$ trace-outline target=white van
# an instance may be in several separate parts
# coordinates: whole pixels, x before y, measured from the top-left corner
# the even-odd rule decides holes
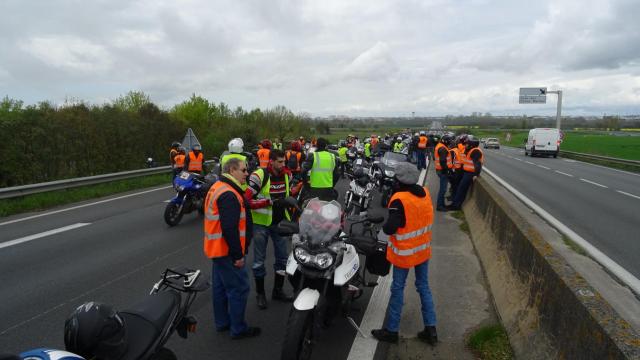
[[[538,155],[551,155],[555,158],[558,154],[561,142],[559,130],[554,128],[536,128],[530,130],[525,145],[525,156],[529,155],[533,156]]]

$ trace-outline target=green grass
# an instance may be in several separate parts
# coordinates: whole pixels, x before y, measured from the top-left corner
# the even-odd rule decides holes
[[[481,360],[500,360],[513,359],[514,355],[508,340],[508,336],[502,325],[496,324],[494,325],[485,326],[472,333],[468,340],[467,344]]]
[[[41,210],[70,203],[91,199],[136,189],[151,187],[163,184],[171,185],[171,174],[158,174],[137,178],[115,181],[106,183],[75,188],[28,195],[22,197],[0,200],[0,217],[31,211]]]
[[[585,250],[577,244],[570,239],[564,235],[562,235],[563,242],[570,248],[575,252],[581,255],[586,256],[587,256],[587,254]]]
[[[596,133],[585,132],[565,131],[565,138],[561,146],[562,150],[612,157],[631,160],[640,160],[640,136],[618,136],[610,135],[606,132]],[[528,135],[528,130],[474,130],[472,135],[482,138],[495,137],[499,139],[501,144],[516,147],[522,147]],[[506,142],[506,132],[511,132],[512,137],[510,142]]]
[[[464,214],[462,211],[452,211],[454,212],[450,212],[451,216],[452,216],[457,219],[462,221],[459,225],[460,230],[461,230],[469,235],[470,235],[470,230]]]

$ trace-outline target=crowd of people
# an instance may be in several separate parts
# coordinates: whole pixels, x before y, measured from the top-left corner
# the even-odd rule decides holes
[[[245,151],[243,139],[230,139],[227,150],[219,157],[221,175],[208,192],[205,203],[204,236],[204,251],[206,256],[212,259],[212,284],[215,327],[218,332],[230,331],[231,339],[241,339],[260,335],[260,328],[249,325],[245,319],[245,311],[250,290],[249,276],[245,260],[251,243],[253,246],[253,262],[251,268],[255,285],[256,303],[259,309],[267,309],[269,303],[265,289],[267,246],[270,238],[274,248],[272,301],[292,302],[293,294],[285,289],[285,269],[288,256],[286,240],[278,234],[277,226],[281,221],[293,219],[295,210],[286,199],[304,192],[304,197],[330,201],[338,198],[334,188],[344,170],[349,154],[353,153],[370,161],[388,151],[405,154],[408,160],[397,167],[394,177],[396,184],[388,205],[389,215],[377,238],[387,243],[387,259],[393,267],[393,280],[387,318],[382,328],[372,331],[372,335],[380,341],[397,342],[404,287],[408,271],[413,268],[416,272],[416,286],[422,302],[422,314],[425,327],[417,336],[432,345],[437,342],[435,310],[428,282],[428,263],[431,256],[430,242],[434,211],[428,189],[417,184],[420,171],[427,168],[427,159],[433,159],[440,184],[436,205],[436,211],[459,210],[470,184],[477,178],[482,168],[483,158],[478,141],[467,135],[455,137],[450,134],[440,136],[422,131],[412,133],[407,131],[399,134],[379,136],[373,134],[362,141],[356,136],[350,135],[336,145],[329,145],[325,138],[313,138],[307,142],[303,136],[284,145],[278,140],[263,139],[253,151]],[[185,170],[198,173],[203,173],[203,152],[198,144],[188,151],[177,142],[171,146],[170,159],[175,173]],[[445,195],[449,186],[451,204],[445,204]]]

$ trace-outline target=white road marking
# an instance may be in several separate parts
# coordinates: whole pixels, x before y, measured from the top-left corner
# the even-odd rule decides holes
[[[575,160],[567,159],[563,159],[563,161],[574,163],[578,161]]]
[[[640,196],[637,196],[623,191],[617,190],[616,190],[617,192],[634,198],[639,199],[640,199]]]
[[[600,187],[607,188],[608,188],[607,186],[591,181],[586,179],[580,178],[581,181],[589,183]]]
[[[519,158],[514,158],[515,160],[520,161],[522,162],[523,160]]]
[[[536,165],[535,163],[529,161],[525,161],[527,164]]]
[[[86,207],[109,202],[152,192],[166,189],[174,187],[172,186],[164,186],[166,187],[157,188],[149,190],[108,199],[95,202],[72,207],[54,211],[17,219],[0,223],[0,226],[11,224],[45,216],[59,213],[73,210]]]
[[[171,202],[172,199],[168,199],[168,200],[163,201],[163,203],[167,203]]]
[[[56,234],[78,228],[86,226],[92,223],[77,223],[75,224],[47,231],[32,235],[1,243],[0,244],[0,249],[27,242],[38,239],[44,237]]]
[[[537,165],[538,167],[548,170],[550,170],[550,168],[542,165]]]
[[[573,175],[571,174],[566,173],[556,170],[555,171],[555,172],[569,177],[573,177]]]

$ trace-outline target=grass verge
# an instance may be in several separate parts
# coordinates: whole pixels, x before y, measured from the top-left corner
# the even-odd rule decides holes
[[[482,327],[473,332],[469,338],[467,344],[471,350],[475,353],[477,357],[483,360],[500,360],[513,359],[514,355],[508,339],[508,335],[502,325],[497,324]]]
[[[171,184],[171,174],[168,173],[115,181],[111,182],[68,189],[35,194],[15,198],[0,200],[0,217],[12,215],[30,211],[41,210],[70,203],[96,198],[137,189],[150,187],[163,184],[167,185]]]
[[[460,230],[461,230],[467,234],[470,235],[470,230],[464,214],[462,211],[454,211],[449,213],[455,218],[462,221],[459,225]]]
[[[575,252],[583,256],[588,256],[585,250],[566,236],[562,235],[563,242],[570,248]]]

